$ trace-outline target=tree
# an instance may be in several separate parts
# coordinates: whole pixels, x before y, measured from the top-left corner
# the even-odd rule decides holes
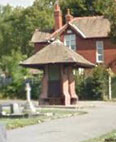
[[[111,31],[109,33],[109,37],[110,37],[112,42],[115,43],[116,43],[116,1],[112,0],[108,3],[107,4],[107,9],[105,9],[104,14],[106,18],[108,18],[111,24]]]
[[[9,47],[10,45],[6,43],[9,43],[10,39],[11,32],[12,28],[9,22],[6,22],[8,17],[11,15],[12,11],[12,7],[8,5],[4,7],[0,7],[0,55],[3,55],[5,52],[7,54],[10,48]]]
[[[48,9],[46,4],[46,8],[44,9],[37,5],[41,5],[40,4],[39,0],[38,3],[35,1],[36,2],[36,6],[35,3],[33,6],[26,8],[22,8],[20,7],[14,8],[8,5],[0,8],[1,11],[0,12],[1,17],[0,18],[0,48],[1,50],[0,55],[10,55],[13,49],[14,51],[19,50],[24,54],[28,55],[29,56],[33,54],[33,50],[34,50],[33,46],[30,42],[32,36],[35,29],[38,28],[41,30],[49,30],[53,28],[53,22],[54,24],[53,17],[53,9],[51,8]]]
[[[66,15],[68,7],[70,9],[73,16],[75,17],[86,16],[101,15],[102,13],[96,10],[95,6],[95,2],[98,0],[72,0],[74,1],[70,0],[66,0],[68,1],[61,0],[60,2],[62,9],[64,15]]]
[[[23,88],[24,76],[26,76],[28,72],[27,69],[23,68],[20,66],[19,65],[20,61],[25,59],[26,57],[23,55],[22,54],[20,51],[14,52],[16,51],[12,51],[11,56],[2,56],[0,63],[0,67],[5,75],[6,77],[10,77],[12,80],[10,84],[1,88],[1,92],[3,93],[3,96],[16,97],[16,96],[18,97],[22,95],[22,93],[21,92],[25,90],[21,88]]]
[[[66,16],[66,12],[68,8],[71,9],[72,14],[74,17],[83,16],[88,16],[99,15],[103,15],[105,10],[109,9],[109,6],[113,4],[114,4],[114,0],[103,0],[105,1],[97,0],[72,0],[74,1],[70,0],[64,1],[65,0],[60,0],[60,4],[62,8],[64,16],[65,14]]]

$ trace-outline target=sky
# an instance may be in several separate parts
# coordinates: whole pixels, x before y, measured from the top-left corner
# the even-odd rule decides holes
[[[32,5],[34,0],[0,0],[0,5],[5,5],[9,4],[15,7],[18,6],[22,6],[26,7]]]

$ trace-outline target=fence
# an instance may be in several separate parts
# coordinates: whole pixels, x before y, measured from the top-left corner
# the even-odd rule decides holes
[[[0,87],[6,86],[10,84],[11,82],[12,84],[12,78],[10,77],[4,77],[0,76]]]

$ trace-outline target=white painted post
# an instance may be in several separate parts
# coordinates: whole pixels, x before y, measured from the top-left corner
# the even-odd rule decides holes
[[[26,83],[26,93],[27,101],[30,102],[31,102],[31,88],[29,83]]]
[[[112,100],[112,89],[111,86],[112,88],[111,83],[111,77],[109,73],[109,100]]]

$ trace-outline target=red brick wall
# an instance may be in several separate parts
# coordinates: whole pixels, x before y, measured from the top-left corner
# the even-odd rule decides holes
[[[116,59],[116,44],[112,44],[108,38],[104,39],[106,38],[100,39],[85,39],[87,40],[80,38],[82,37],[77,36],[77,52],[85,57],[85,58],[94,63],[96,63],[96,41],[103,41],[104,45],[104,58],[105,64],[109,64],[111,62],[115,59]]]
[[[34,44],[35,48],[35,52],[39,51],[44,48],[44,47],[48,45],[49,44],[44,42],[42,43],[36,43]]]
[[[77,52],[78,53],[87,59],[87,60],[91,61],[92,63],[96,63],[96,41],[103,41],[104,44],[104,60],[105,62],[104,62],[107,65],[111,64],[112,63],[112,65],[109,66],[112,68],[112,70],[116,72],[116,65],[115,65],[116,64],[116,61],[115,60],[116,60],[116,44],[113,44],[113,43],[112,44],[109,38],[97,38],[96,39],[94,38],[94,39],[91,38],[91,39],[85,39],[83,38],[79,35],[76,36]],[[66,34],[66,32],[63,33],[61,36],[61,39],[63,41],[64,40],[64,34]],[[114,63],[111,62],[115,61]],[[75,32],[74,30],[73,32]]]
[[[96,52],[95,47],[96,41],[94,40],[89,39],[91,40],[85,40],[78,36],[77,37],[77,42],[76,40],[77,48],[77,53],[78,53],[84,57],[88,60],[92,62],[93,63],[97,62],[96,61]]]

